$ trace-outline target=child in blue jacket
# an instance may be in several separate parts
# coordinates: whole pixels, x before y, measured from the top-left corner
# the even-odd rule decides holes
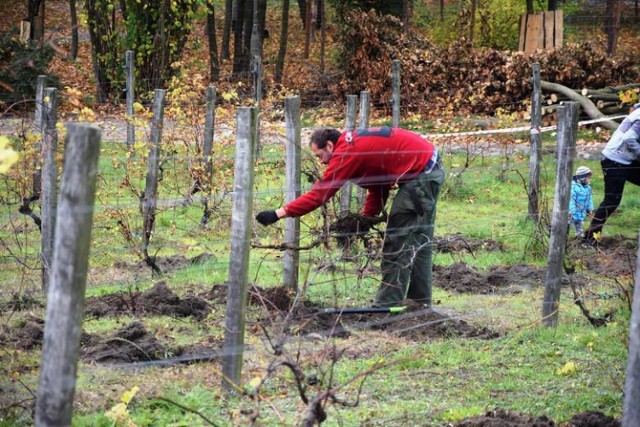
[[[592,172],[587,166],[580,166],[573,177],[571,191],[569,210],[569,224],[574,226],[576,236],[582,236],[583,223],[586,217],[590,216],[594,209],[590,184],[592,176]]]

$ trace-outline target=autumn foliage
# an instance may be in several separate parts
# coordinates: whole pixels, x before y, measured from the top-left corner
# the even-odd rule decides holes
[[[366,89],[371,92],[371,99],[379,105],[390,104],[392,86],[391,63],[395,58],[401,62],[401,91],[402,105],[410,110],[427,116],[434,113],[464,114],[468,113],[491,114],[498,108],[508,111],[520,111],[524,106],[522,101],[530,98],[532,89],[530,81],[533,62],[541,63],[542,79],[578,89],[586,87],[595,89],[631,81],[638,81],[640,74],[632,56],[609,58],[605,50],[593,43],[567,44],[558,50],[542,51],[529,55],[519,52],[472,48],[471,44],[462,39],[441,47],[419,36],[405,33],[401,21],[389,16],[381,16],[371,11],[349,13],[341,33],[344,49],[343,62],[344,78],[331,86],[331,90],[340,97]]]

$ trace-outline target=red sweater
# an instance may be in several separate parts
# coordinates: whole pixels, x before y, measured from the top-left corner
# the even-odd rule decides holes
[[[390,190],[396,183],[409,181],[423,171],[434,152],[434,146],[419,135],[403,129],[382,127],[365,129],[352,132],[343,132],[334,147],[334,151],[323,177],[313,185],[311,190],[284,206],[287,216],[299,217],[316,209],[326,202],[349,180],[368,190],[362,216],[375,216],[381,212],[388,198]],[[348,142],[349,133],[353,139]]]

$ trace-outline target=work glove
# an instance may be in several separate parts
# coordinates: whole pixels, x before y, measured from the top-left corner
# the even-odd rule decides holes
[[[275,210],[268,210],[260,212],[256,216],[256,220],[261,224],[265,226],[271,225],[279,220]]]

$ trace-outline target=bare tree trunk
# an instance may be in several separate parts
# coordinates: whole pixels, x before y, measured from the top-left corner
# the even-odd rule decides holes
[[[282,83],[283,72],[287,46],[288,30],[289,11],[290,5],[290,0],[283,0],[282,9],[282,18],[280,38],[280,45],[276,63],[275,77],[274,78],[276,83]]]
[[[213,82],[218,80],[220,68],[217,45],[215,19],[215,7],[212,2],[208,2],[207,7],[208,7],[207,20],[207,36],[209,44],[210,73],[210,80]]]
[[[473,43],[474,38],[475,22],[477,3],[478,0],[472,0],[471,11],[470,21],[469,32],[469,43]]]
[[[306,29],[307,3],[307,1],[312,1],[310,0],[298,0],[299,14],[303,25],[303,29]]]
[[[312,14],[311,7],[312,9],[311,2],[313,0],[306,0],[305,20],[304,18],[305,25],[305,36],[304,55],[304,59],[309,59],[309,54],[312,28],[311,24]]]
[[[527,14],[532,14],[535,12],[534,5],[534,1],[532,0],[526,0],[526,4]]]
[[[440,0],[440,21],[443,22],[444,20],[444,10],[445,2],[444,0]],[[526,0],[529,1],[533,1],[531,0]]]
[[[70,56],[74,60],[77,58],[78,52],[78,26],[76,4],[76,0],[69,0],[70,9],[71,29],[72,38]]]
[[[245,16],[247,12],[246,4],[251,2],[251,0],[237,0],[236,4],[237,10],[237,19],[235,23],[234,34],[234,46],[233,69],[233,74],[236,78],[243,71],[248,71],[247,54],[244,50],[245,46],[243,36]]]
[[[232,28],[233,0],[226,0],[225,5],[225,14],[222,43],[221,50],[221,60],[229,59],[230,55],[230,39]]]
[[[605,22],[605,31],[607,35],[607,51],[610,56],[615,54],[617,44],[618,34],[620,26],[621,4],[620,0],[607,0]]]
[[[403,0],[403,16],[404,32],[408,34],[411,33],[411,22],[413,15],[413,0]]]

